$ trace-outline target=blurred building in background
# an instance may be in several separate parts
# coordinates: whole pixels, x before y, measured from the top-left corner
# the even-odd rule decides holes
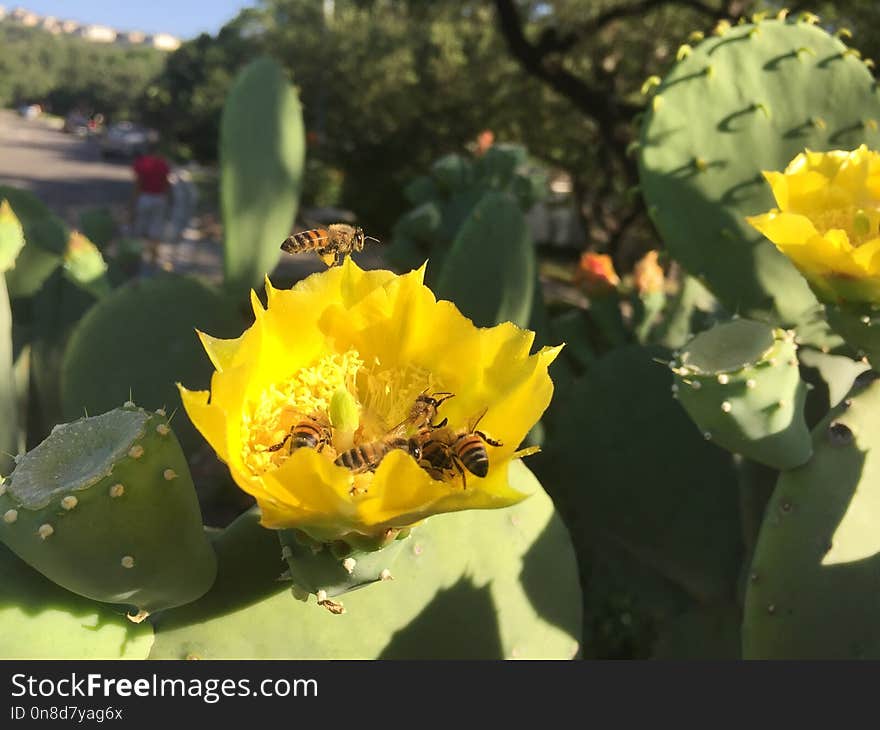
[[[42,16],[19,6],[8,12],[5,6],[0,5],[0,21],[6,20],[28,27],[40,27],[54,34],[62,34],[75,35],[92,42],[101,43],[117,43],[127,45],[148,45],[160,50],[172,52],[181,46],[181,39],[167,33],[147,34],[140,31],[121,31],[105,25],[97,24],[83,24],[73,20],[61,20],[53,16]]]

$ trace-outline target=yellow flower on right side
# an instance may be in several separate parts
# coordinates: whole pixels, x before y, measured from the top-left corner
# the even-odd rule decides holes
[[[783,172],[763,172],[764,176],[770,184],[778,207],[764,214],[746,218],[748,222],[777,246],[794,264],[805,277],[819,298],[827,302],[880,302],[880,154],[863,145],[852,151],[835,150],[826,152],[805,151],[796,156]]]

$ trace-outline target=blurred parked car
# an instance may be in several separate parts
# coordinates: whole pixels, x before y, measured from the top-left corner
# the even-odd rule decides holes
[[[129,121],[122,121],[109,126],[100,143],[101,154],[105,157],[121,157],[132,158],[145,153],[148,149],[150,144],[158,140],[157,132],[135,124]]]
[[[28,119],[35,119],[41,116],[42,112],[42,106],[39,104],[20,105],[19,110],[20,115]]]
[[[85,115],[80,112],[75,111],[68,114],[64,122],[63,131],[79,136],[87,136],[89,132],[89,121]]]

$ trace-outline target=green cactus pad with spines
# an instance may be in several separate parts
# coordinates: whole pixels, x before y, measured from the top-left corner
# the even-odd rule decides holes
[[[510,321],[520,326],[527,326],[530,318],[536,271],[535,250],[523,215],[513,196],[507,193],[488,192],[473,210],[458,234],[444,261],[436,285],[437,296],[454,302],[466,316],[479,326],[492,326],[504,321]],[[488,271],[493,272],[491,277],[485,276]]]
[[[212,586],[216,570],[216,558],[203,530],[199,506],[186,461],[164,413],[151,413],[130,405],[101,415],[57,426],[46,440],[17,460],[15,468],[5,482],[0,497],[0,539],[31,566],[70,591],[103,602],[128,605],[150,613],[196,600]]]
[[[802,150],[852,149],[863,143],[875,149],[880,143],[880,92],[868,67],[837,38],[806,22],[769,20],[737,26],[696,45],[687,56],[677,63],[658,87],[644,119],[640,140],[640,178],[648,209],[671,254],[692,274],[700,277],[730,311],[787,325],[800,321],[817,304],[804,279],[784,255],[745,222],[745,216],[759,214],[776,207],[769,187],[760,174],[762,170],[782,170]]]
[[[860,376],[849,396],[813,430],[814,455],[808,463],[781,475],[766,511],[752,563],[746,595],[743,631],[743,657],[793,659],[880,658],[880,594],[877,589],[880,578],[880,469],[880,383],[872,373]]]
[[[714,327],[694,337],[670,364],[675,376],[674,394],[705,437],[733,452],[742,454],[760,463],[779,469],[793,468],[807,461],[811,454],[811,439],[804,415],[807,388],[800,376],[793,332],[778,330],[760,322],[738,319]]]
[[[219,559],[217,586],[199,601],[157,616],[154,625],[157,636],[150,658],[347,658],[571,658],[578,652],[581,627],[581,598],[575,558],[567,532],[548,498],[525,466],[518,462],[510,466],[513,488],[537,492],[525,501],[508,509],[467,511],[429,518],[406,540],[388,579],[343,596],[344,615],[333,615],[310,599],[306,602],[295,600],[288,591],[267,597],[264,589],[258,589],[259,599],[246,604],[241,598],[239,574],[247,580],[255,566],[241,558],[241,546],[249,531],[243,525],[236,535],[221,535],[216,542]],[[282,570],[276,536],[272,556],[272,570]],[[239,596],[238,606],[228,604],[229,595]],[[249,529],[270,532],[251,521]],[[288,582],[274,584],[286,588]]]
[[[287,79],[283,68],[271,58],[261,58],[252,62],[239,74],[228,95],[222,115],[220,135],[221,199],[224,228],[224,274],[226,287],[239,294],[263,284],[264,277],[274,269],[281,255],[280,244],[290,233],[296,215],[304,171],[305,153],[305,136],[301,105],[296,91]]]
[[[840,335],[849,346],[866,355],[874,368],[880,367],[880,306],[874,305],[826,304],[825,309],[827,319],[833,330]]]
[[[307,540],[298,539],[294,530],[279,531],[283,557],[288,565],[288,576],[295,587],[306,593],[317,595],[321,591],[331,598],[382,580],[385,572],[393,570],[395,561],[407,543],[407,538],[393,539],[381,549],[370,551],[352,549],[344,543],[336,545],[308,544]]]
[[[30,567],[4,546],[0,546],[0,659],[146,659],[153,642],[153,631],[150,622],[132,623],[115,607],[100,604],[65,590]]]
[[[234,337],[241,333],[243,322],[233,303],[218,292],[194,279],[173,275],[163,275],[146,280],[136,280],[116,289],[89,310],[72,332],[61,363],[61,393],[64,419],[70,420],[79,417],[85,408],[89,413],[101,413],[128,399],[130,393],[137,402],[151,409],[164,407],[169,413],[176,412],[175,429],[187,453],[204,441],[189,421],[181,405],[176,381],[207,389],[213,369],[193,329],[215,333],[222,337]]]
[[[742,548],[737,483],[731,455],[704,439],[671,395],[672,373],[658,361],[667,362],[671,354],[663,348],[631,346],[615,349],[593,364],[586,375],[575,382],[555,408],[543,452],[532,457],[531,462],[544,483],[554,486],[553,497],[562,505],[568,505],[574,539],[580,555],[591,555],[597,540],[609,541],[701,602],[715,602],[731,595],[740,569]]]

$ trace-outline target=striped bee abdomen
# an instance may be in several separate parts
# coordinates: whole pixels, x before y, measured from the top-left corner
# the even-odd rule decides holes
[[[291,437],[293,448],[300,448],[304,447],[311,448],[315,448],[326,439],[322,428],[318,425],[310,421],[302,421],[294,426],[291,432]]]
[[[326,245],[330,235],[328,229],[311,229],[295,234],[286,239],[281,245],[282,250],[291,253],[298,253],[317,250]]]
[[[393,449],[398,448],[407,449],[409,445],[407,440],[403,438],[395,438],[391,440],[370,442],[355,446],[339,455],[335,460],[336,465],[343,466],[355,472],[361,472],[377,468],[382,459]]]
[[[479,477],[484,477],[488,474],[489,466],[489,460],[487,451],[483,441],[477,434],[469,434],[459,438],[454,445],[456,455],[463,465],[473,474]]]

